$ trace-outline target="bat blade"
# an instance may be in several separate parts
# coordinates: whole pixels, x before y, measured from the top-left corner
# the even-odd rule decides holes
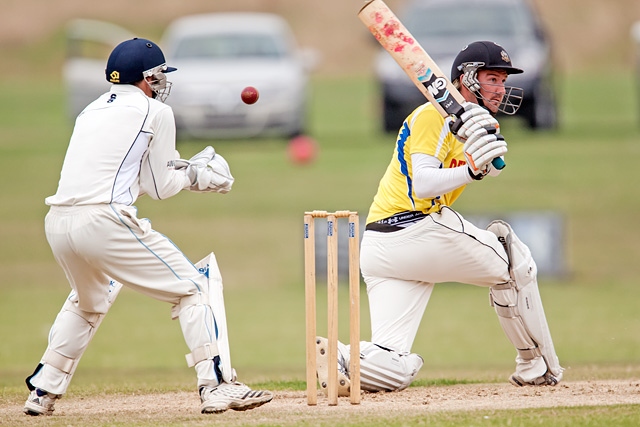
[[[409,77],[422,94],[430,101],[443,117],[459,117],[464,111],[462,104],[466,102],[464,98],[434,61],[411,34],[388,6],[381,0],[370,0],[358,11],[358,16],[380,44],[393,58]],[[492,161],[493,166],[500,170],[506,165],[501,158],[497,158]]]

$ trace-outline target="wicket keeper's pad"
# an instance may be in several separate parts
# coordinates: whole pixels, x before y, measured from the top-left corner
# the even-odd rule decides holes
[[[188,365],[191,367],[201,361],[209,359],[214,359],[215,356],[219,356],[219,367],[224,381],[228,383],[235,381],[235,373],[231,366],[229,341],[224,300],[223,295],[223,286],[222,277],[214,254],[213,252],[194,265],[207,278],[208,288],[206,292],[190,296],[197,299],[192,303],[199,304],[204,304],[210,306],[214,319],[214,324],[215,342],[192,350],[192,352],[186,356]],[[184,301],[192,298],[188,297],[182,300],[180,305],[184,305]],[[217,349],[211,347],[216,344]]]

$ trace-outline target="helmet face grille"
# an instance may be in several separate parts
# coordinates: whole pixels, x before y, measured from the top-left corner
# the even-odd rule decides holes
[[[508,115],[513,115],[517,112],[521,105],[524,97],[524,92],[522,88],[517,87],[505,86],[506,92],[500,105],[497,109],[501,112]]]
[[[481,94],[481,88],[488,92],[492,91],[490,85],[481,85],[477,77],[478,70],[493,69],[505,71],[508,74],[518,74],[524,71],[513,66],[506,50],[496,43],[488,41],[480,41],[469,44],[463,48],[454,60],[451,71],[451,81],[456,82],[459,78],[462,84],[471,92],[475,95],[480,105],[490,101]],[[523,99],[523,89],[516,87],[504,86],[505,93],[497,110],[508,115],[513,115],[518,111]]]
[[[145,79],[154,94],[154,98],[159,100],[164,103],[171,91],[172,83],[168,81],[164,71],[167,70],[166,64],[162,64],[149,70],[147,70],[142,73]],[[151,80],[147,79],[147,77],[151,77]]]
[[[477,77],[478,70],[483,68],[480,63],[466,63],[461,66],[463,72],[461,82],[470,92],[474,94],[480,105],[490,102],[481,91],[484,89],[485,93],[498,93],[497,90],[492,88],[498,85],[490,84],[481,84]],[[504,86],[505,92],[497,109],[504,114],[511,115],[515,114],[518,110],[523,100],[523,89],[518,87]]]

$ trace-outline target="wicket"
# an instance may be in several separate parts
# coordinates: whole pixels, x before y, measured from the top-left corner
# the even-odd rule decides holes
[[[333,406],[338,404],[338,246],[337,218],[348,218],[349,263],[350,327],[350,364],[349,368],[350,380],[350,400],[352,404],[360,404],[360,282],[359,259],[359,229],[358,212],[342,211],[331,212],[315,210],[304,214],[304,250],[306,321],[306,367],[307,401],[308,405],[317,405],[316,352],[316,283],[315,260],[315,218],[326,218],[327,224],[327,283],[328,305],[328,366],[329,374],[327,388],[329,405]]]

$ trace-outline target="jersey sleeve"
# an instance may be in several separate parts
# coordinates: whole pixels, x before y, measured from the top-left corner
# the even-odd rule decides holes
[[[431,108],[425,108],[417,112],[410,126],[412,143],[409,155],[416,154],[426,154],[436,158],[443,164],[449,150],[448,143],[449,145],[448,137],[450,134],[448,123],[436,109],[431,106]]]
[[[141,193],[147,194],[154,199],[166,199],[176,194],[186,187],[189,183],[185,170],[176,170],[170,165],[172,160],[176,160],[176,139],[175,122],[172,110],[164,105],[151,119],[150,130],[153,134],[147,151],[142,159],[140,175],[140,185]]]

